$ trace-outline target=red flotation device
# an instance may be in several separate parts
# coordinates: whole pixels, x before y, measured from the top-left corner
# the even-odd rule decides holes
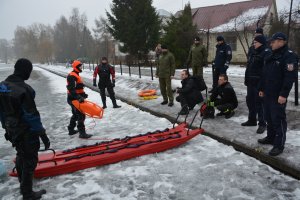
[[[164,151],[178,146],[186,142],[199,134],[205,131],[201,128],[191,130],[187,129],[187,124],[183,123],[174,128],[151,132],[134,136],[129,136],[122,138],[117,138],[110,141],[106,141],[90,145],[86,145],[62,151],[57,151],[54,153],[39,154],[39,161],[34,173],[34,177],[37,178],[47,177],[70,173],[87,168],[106,165],[140,156]],[[17,176],[17,172],[14,170],[10,172],[10,176]]]
[[[77,109],[82,113],[88,116],[93,118],[97,118],[101,119],[102,118],[104,113],[104,109],[96,104],[90,101],[86,100],[83,100],[85,101],[81,103],[80,104],[78,100],[73,100],[72,103],[76,108]]]

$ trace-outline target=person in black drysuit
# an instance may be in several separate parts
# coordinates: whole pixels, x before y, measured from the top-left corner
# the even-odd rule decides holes
[[[238,102],[235,91],[231,85],[228,81],[228,76],[224,74],[220,74],[218,82],[218,87],[216,87],[210,97],[208,105],[216,107],[220,112],[221,113],[217,113],[217,116],[220,116],[225,115],[226,120],[234,115],[234,109],[238,107]],[[220,96],[220,98],[217,97]]]
[[[248,61],[247,68],[245,72],[245,84],[247,87],[247,92],[246,101],[249,112],[247,121],[241,124],[243,126],[257,126],[257,115],[258,117],[259,126],[256,132],[261,135],[266,129],[266,122],[264,117],[263,100],[259,95],[259,87],[262,75],[262,72],[264,64],[264,58],[272,53],[266,46],[266,38],[262,35],[258,35],[254,38],[253,45],[253,49],[251,52],[251,56],[248,57]]]
[[[226,43],[224,38],[223,36],[219,36],[215,39],[217,40],[216,51],[215,59],[212,62],[213,74],[213,89],[211,90],[208,92],[212,93],[214,88],[215,89],[218,85],[219,74],[227,74],[227,70],[229,67],[230,62],[232,58],[232,51],[230,45]]]
[[[50,142],[46,134],[46,132],[41,122],[40,115],[36,107],[34,99],[35,97],[35,92],[32,87],[25,83],[24,81],[29,79],[32,69],[32,63],[28,60],[24,58],[20,58],[16,63],[14,67],[14,73],[6,78],[5,81],[0,82],[0,117],[3,129],[5,129],[5,136],[6,140],[9,140],[16,149],[17,153],[16,158],[16,168],[20,185],[20,190],[24,200],[31,200],[40,199],[42,195],[46,193],[45,189],[35,192],[32,190],[33,182],[32,183],[34,171],[37,165],[38,159],[38,153],[40,146],[40,137],[47,150],[50,146]]]
[[[203,97],[198,86],[196,80],[195,81],[194,77],[190,76],[187,70],[182,70],[181,75],[181,80],[182,78],[181,84],[182,82],[182,88],[178,88],[177,91],[178,95],[179,94],[176,98],[176,102],[180,102],[182,108],[180,112],[179,113],[180,115],[184,115],[188,114],[189,111],[187,110],[192,110],[195,106],[197,104],[202,102],[203,101]]]
[[[122,106],[117,105],[114,91],[115,83],[115,71],[113,67],[109,64],[108,65],[108,61],[106,57],[102,57],[101,62],[101,64],[96,67],[94,71],[93,78],[93,86],[97,87],[96,82],[97,76],[99,76],[99,79],[98,86],[100,90],[100,94],[102,101],[103,105],[103,109],[107,108],[106,101],[105,87],[106,88],[107,88],[108,93],[111,100],[113,104],[113,108],[119,108]],[[110,76],[112,77],[112,81],[111,82]]]
[[[73,70],[68,74],[67,79],[67,87],[68,93],[67,98],[67,102],[70,106],[72,110],[72,114],[69,125],[68,126],[69,135],[73,135],[79,132],[79,138],[83,138],[86,139],[91,137],[92,135],[86,133],[85,124],[84,125],[85,118],[85,114],[81,113],[72,103],[73,100],[78,100],[80,104],[81,103],[85,101],[83,100],[89,96],[84,92],[84,88],[85,86],[79,74],[80,73],[82,72],[82,64],[80,61],[76,60],[72,63]],[[77,126],[78,130],[74,130],[75,126],[77,121]]]

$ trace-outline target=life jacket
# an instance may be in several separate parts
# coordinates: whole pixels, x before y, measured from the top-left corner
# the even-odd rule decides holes
[[[76,84],[75,88],[76,94],[80,94],[84,93],[84,86],[83,82],[81,78],[76,72],[72,71],[73,72],[70,72],[68,76],[72,76],[76,77]],[[70,94],[71,93],[68,86],[69,86],[69,82],[67,80],[67,84],[68,94]]]

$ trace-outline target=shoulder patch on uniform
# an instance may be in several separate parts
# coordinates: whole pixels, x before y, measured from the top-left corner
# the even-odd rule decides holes
[[[293,71],[294,69],[294,64],[287,64],[287,70],[289,71]]]

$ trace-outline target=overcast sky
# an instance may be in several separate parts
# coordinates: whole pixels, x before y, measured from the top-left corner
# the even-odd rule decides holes
[[[12,39],[14,36],[14,31],[17,26],[26,27],[34,23],[41,23],[53,26],[58,19],[63,15],[67,17],[70,15],[72,8],[79,8],[80,13],[85,13],[88,18],[88,24],[89,28],[94,27],[94,20],[100,16],[106,17],[105,10],[109,11],[112,0],[0,0],[0,39]],[[184,5],[189,0],[153,0],[153,6],[158,9],[164,9],[174,14],[176,11],[181,10]],[[207,6],[221,4],[225,4],[233,2],[243,1],[245,0],[190,0],[191,6],[192,8],[197,7]],[[283,7],[288,8],[290,0],[276,0],[278,9]],[[299,2],[299,0],[295,0],[295,2]]]

